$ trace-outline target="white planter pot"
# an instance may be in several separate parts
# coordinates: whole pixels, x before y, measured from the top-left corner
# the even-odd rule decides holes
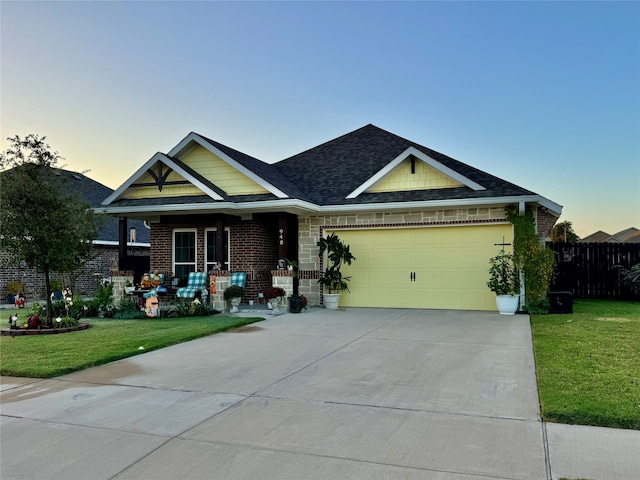
[[[270,300],[270,304],[272,308],[272,315],[276,315],[280,314],[279,306],[282,300],[282,298],[281,297],[277,297]]]
[[[500,314],[505,315],[514,315],[518,308],[519,299],[519,295],[496,295],[496,305],[498,310]]]
[[[337,310],[339,306],[340,294],[324,294],[323,296],[323,300],[324,306],[326,309],[333,310]]]
[[[241,297],[234,297],[230,299],[231,306],[230,313],[237,313],[239,312],[239,308],[238,307],[241,301]]]

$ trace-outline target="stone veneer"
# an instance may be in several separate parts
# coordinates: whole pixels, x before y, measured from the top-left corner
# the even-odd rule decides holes
[[[504,205],[490,207],[455,209],[415,210],[395,212],[318,215],[298,218],[298,273],[299,293],[307,297],[309,306],[321,305],[321,290],[317,282],[323,267],[319,258],[317,243],[325,230],[336,228],[394,227],[480,224],[506,220]],[[273,224],[264,217],[257,221],[243,221],[227,218],[226,225],[231,226],[231,260],[234,271],[247,271],[247,287],[243,301],[257,300],[257,294],[270,285],[283,287],[289,296],[293,290],[293,279],[288,272],[271,270],[277,262],[277,246],[271,240],[275,234]],[[203,243],[204,225],[214,225],[213,217],[204,215],[175,219],[163,219],[163,224],[152,224],[151,270],[171,270],[171,233],[174,228],[185,227],[196,228],[198,233],[198,258],[204,258]],[[543,209],[535,209],[537,224],[542,237],[546,236],[557,219]],[[217,280],[217,294],[210,297],[215,309],[224,310],[228,307],[222,296],[228,282],[223,274]]]
[[[216,293],[210,295],[211,306],[220,311],[228,311],[230,307],[228,303],[224,298],[224,292],[230,285],[231,272],[227,271],[216,271],[214,272],[209,272],[210,277],[215,275],[216,285]],[[288,297],[293,294],[293,279],[292,272],[285,270],[274,270],[270,272],[272,277],[271,286],[283,288],[285,295],[281,306],[284,312],[288,307]],[[257,303],[261,301],[258,296],[259,291],[254,293],[245,289],[245,294],[242,299],[242,303],[246,304],[251,300]]]
[[[299,292],[307,297],[310,305],[321,304],[321,291],[317,280],[323,267],[319,254],[317,243],[325,230],[337,228],[350,229],[373,227],[393,227],[422,226],[480,224],[506,220],[504,206],[461,209],[411,210],[402,212],[368,213],[321,215],[299,218],[299,265],[300,271]],[[542,240],[549,233],[557,218],[542,209],[536,209],[536,215],[538,228]]]

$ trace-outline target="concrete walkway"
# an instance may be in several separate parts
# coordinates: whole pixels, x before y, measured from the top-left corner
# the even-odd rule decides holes
[[[301,315],[283,315],[227,333],[211,336],[50,380],[2,377],[0,477],[4,480],[15,479],[151,479],[433,479],[438,480],[583,478],[617,480],[638,478],[640,470],[640,431],[546,424],[541,423],[529,324],[526,316],[507,317],[485,312],[428,311],[396,309],[351,309],[336,312],[314,309]]]

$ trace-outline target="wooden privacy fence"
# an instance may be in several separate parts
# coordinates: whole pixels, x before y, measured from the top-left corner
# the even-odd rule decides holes
[[[569,291],[577,298],[631,299],[635,298],[628,287],[621,284],[619,266],[629,269],[634,265],[640,263],[640,244],[610,243],[547,243],[548,247],[554,251],[555,257],[555,268],[550,291]]]

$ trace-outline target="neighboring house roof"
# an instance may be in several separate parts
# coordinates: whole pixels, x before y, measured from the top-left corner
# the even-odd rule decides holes
[[[616,241],[622,243],[624,243],[630,238],[639,232],[639,230],[638,229],[634,227],[630,227],[615,234],[611,236],[610,241]]]
[[[563,207],[537,194],[370,124],[299,154],[273,164],[266,163],[193,132],[188,135],[167,154],[157,153],[102,203],[110,214],[136,214],[143,219],[152,215],[215,211],[235,214],[260,211],[320,212],[324,211],[383,210],[394,208],[439,208],[524,202],[537,203],[559,216]],[[410,165],[412,174],[415,169],[426,172],[446,183],[443,187],[408,187],[395,189],[388,186]],[[220,184],[230,167],[239,174],[238,182],[256,187],[232,192]],[[154,187],[161,191],[165,181],[176,189],[169,195],[143,195],[139,189]],[[179,186],[189,182],[193,189],[181,191]],[[222,173],[212,174],[213,163]],[[202,160],[210,154],[210,161]]]
[[[634,227],[631,227],[611,235],[603,231],[599,231],[581,239],[582,243],[596,242],[601,243],[640,243],[640,230]]]
[[[80,173],[57,168],[56,173],[66,180],[66,187],[70,193],[75,193],[92,207],[96,209],[100,206],[105,197],[111,194],[113,190],[106,186]],[[112,244],[117,245],[119,240],[119,219],[110,216],[105,219],[105,223],[99,232],[94,244]],[[128,225],[129,229],[136,228],[136,244],[140,244],[143,246],[150,244],[150,233],[148,229],[141,220],[129,220]]]
[[[593,243],[604,242],[612,236],[608,233],[600,230],[596,232],[581,239],[580,242],[585,243]]]
[[[640,232],[637,232],[624,240],[624,243],[640,243]]]

